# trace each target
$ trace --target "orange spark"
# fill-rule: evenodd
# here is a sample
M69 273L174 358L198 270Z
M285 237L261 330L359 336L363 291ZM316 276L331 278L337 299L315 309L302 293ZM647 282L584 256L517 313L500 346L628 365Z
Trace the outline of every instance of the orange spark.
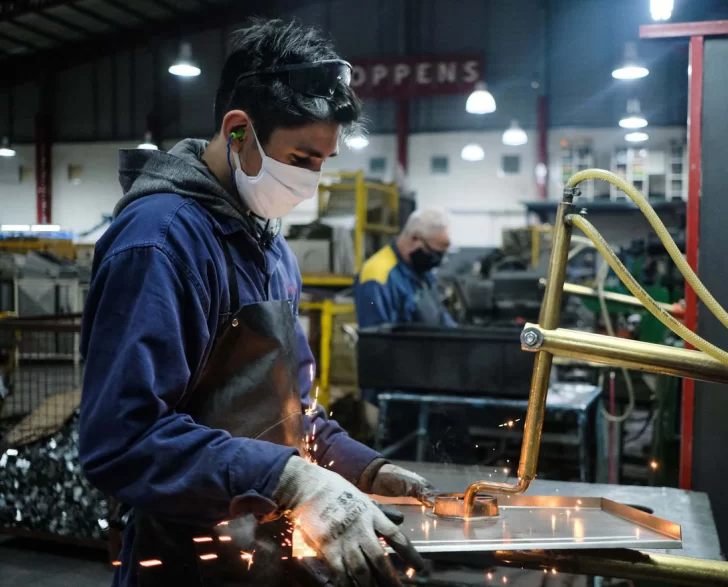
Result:
M225 521L218 523L217 526L226 526L230 523L228 521Z
M650 466L652 470L657 470L658 466L658 465L657 461L654 460L650 462Z
M328 465L328 467L332 466L334 464L334 460L332 460Z
M254 551L250 553L243 551L241 551L241 558L243 561L247 561L248 565L248 570L250 569L253 563L255 550Z
M557 572L556 568L552 568L552 574L555 575L557 574Z
M204 561L213 560L217 559L218 555L214 553L209 553L201 555L200 554L199 558Z
M492 580L493 578L493 574L489 572L488 572L486 576L486 577L488 580Z
M116 560L112 562L112 566L116 566L115 567L123 565L122 564L122 562L118 560Z
M148 560L140 561L140 565L144 567L153 567L162 565L162 561L161 561L157 559L152 559Z
M201 543L212 542L214 538L210 537L196 537L192 540L196 543Z
M222 542L229 542L232 540L231 536L226 536L222 535L224 536L219 536L219 540Z
M508 582L508 579L505 575L502 579L502 580L504 584Z
M405 573L408 578L412 578L414 576L415 572L416 571L412 568L408 568Z

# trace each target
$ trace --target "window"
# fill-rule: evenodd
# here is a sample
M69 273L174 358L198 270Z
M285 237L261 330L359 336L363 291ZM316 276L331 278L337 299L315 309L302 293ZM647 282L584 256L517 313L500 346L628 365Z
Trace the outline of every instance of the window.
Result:
M447 174L449 170L449 160L447 156L433 156L431 159L431 174Z
M369 173L384 173L386 169L386 157L372 157L369 161Z
M502 155L502 162L501 167L504 175L516 175L520 173L520 155Z

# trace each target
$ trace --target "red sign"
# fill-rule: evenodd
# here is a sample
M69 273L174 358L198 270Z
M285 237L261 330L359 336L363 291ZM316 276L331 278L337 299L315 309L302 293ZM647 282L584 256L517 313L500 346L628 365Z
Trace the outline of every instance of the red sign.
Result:
M484 79L484 60L482 55L472 54L456 54L431 56L394 58L369 58L352 61L353 68L351 86L361 98L403 98L468 93L473 90L475 83Z
M50 117L42 114L37 114L35 120L36 176L37 222L40 224L51 224L51 219L51 122Z

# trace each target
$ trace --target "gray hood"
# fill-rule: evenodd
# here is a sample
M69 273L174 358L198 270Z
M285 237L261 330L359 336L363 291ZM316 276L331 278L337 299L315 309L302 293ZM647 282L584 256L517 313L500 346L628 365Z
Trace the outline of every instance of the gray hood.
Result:
M139 149L121 149L119 156L119 178L124 194L115 207L113 214L116 218L127 205L145 196L161 193L172 193L197 200L202 206L217 216L231 217L241 221L251 234L258 240L266 231L270 239L280 232L280 220L265 221L247 211L237 194L231 194L221 185L202 159L209 142L198 139L185 139L174 146L169 152Z

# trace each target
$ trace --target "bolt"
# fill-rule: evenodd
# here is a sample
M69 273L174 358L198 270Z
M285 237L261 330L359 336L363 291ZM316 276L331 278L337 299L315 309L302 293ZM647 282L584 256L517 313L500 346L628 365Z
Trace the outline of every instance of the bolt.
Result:
M537 343L538 339L536 333L532 331L529 331L524 333L523 339L524 343L528 346L533 346Z
M582 208L580 212L581 217L582 216L586 216L587 214L587 210L586 208Z

